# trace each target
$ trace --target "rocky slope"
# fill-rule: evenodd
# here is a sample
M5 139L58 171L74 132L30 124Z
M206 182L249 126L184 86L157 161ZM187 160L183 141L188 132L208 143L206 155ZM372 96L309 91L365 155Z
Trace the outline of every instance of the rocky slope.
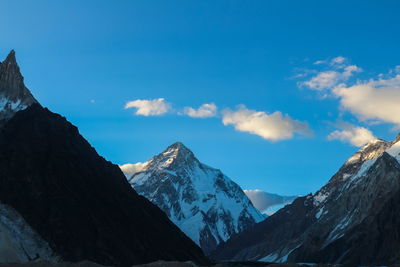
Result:
M233 234L240 232L265 219L252 204L239 186L218 170L201 163L188 148L178 142L168 147L165 151L146 162L134 165L130 165L131 175L128 180L136 191L147 198L163 210L174 223L207 253L211 252L220 242L225 241ZM122 166L125 171L127 166Z
M37 102L30 92L28 88L24 85L24 79L20 72L19 66L16 61L15 52L12 50L4 61L0 63L0 125L4 123L4 120L8 119L14 115L17 112L24 109L33 104Z
M181 232L160 209L134 191L119 168L98 155L94 148L79 134L78 129L61 116L53 113L37 104L33 103L7 119L0 131L0 262L17 261L22 262L40 258L52 261L77 261L88 260L105 265L126 266L160 260L194 261L201 263L208 263L200 248ZM0 87L3 94L26 87L21 85L17 86L12 81L11 88ZM15 68L7 68L1 70L9 73L1 73L0 77L11 77Z
M221 260L254 260L282 262L314 262L339 263L361 265L377 265L397 263L400 261L400 218L399 214L400 180L400 166L399 161L400 145L399 138L392 142L376 139L366 145L348 160L323 188L314 194L299 198L267 219L249 230L234 236L214 252L212 257Z

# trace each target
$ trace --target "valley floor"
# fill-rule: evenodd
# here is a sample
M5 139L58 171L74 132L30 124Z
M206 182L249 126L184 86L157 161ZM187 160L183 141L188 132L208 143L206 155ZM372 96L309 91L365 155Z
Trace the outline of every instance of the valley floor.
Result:
M22 263L0 263L0 267L103 267L105 266L88 261L84 261L76 263L52 263L45 261L32 261L34 262ZM273 263L249 262L241 263L235 262L233 263L219 263L211 266L214 267L258 267L266 266L273 267L299 267L303 266L328 267L335 267L341 265L334 265L322 264L318 265L304 264L282 263L277 264ZM201 267L191 262L174 262L158 261L153 263L138 265L133 265L136 267Z

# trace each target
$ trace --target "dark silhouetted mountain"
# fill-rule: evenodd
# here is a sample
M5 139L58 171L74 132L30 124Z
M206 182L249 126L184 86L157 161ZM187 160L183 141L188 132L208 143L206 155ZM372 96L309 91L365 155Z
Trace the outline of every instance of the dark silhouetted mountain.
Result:
M1 93L6 93L11 101L21 101L25 107L6 120L0 130L0 228L1 234L0 261L28 261L39 257L51 261L77 261L88 260L106 265L124 266L161 260L195 261L201 263L208 262L200 248L175 226L160 209L134 191L117 165L115 165L101 157L79 133L78 129L61 116L53 113L37 104L24 86L12 52L0 67L11 73L7 74L1 73Z

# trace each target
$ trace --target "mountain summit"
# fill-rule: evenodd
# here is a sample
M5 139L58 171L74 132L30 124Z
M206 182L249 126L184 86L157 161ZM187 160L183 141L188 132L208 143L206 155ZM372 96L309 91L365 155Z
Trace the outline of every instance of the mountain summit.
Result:
M327 184L314 194L298 198L292 203L244 233L235 236L222 245L214 252L213 257L220 260L257 260L273 262L298 262L337 263L355 265L386 265L400 262L400 215L400 146L399 138L392 142L388 142L380 139L375 139L371 141L349 158Z
M24 83L24 79L21 73L18 65L16 60L15 51L11 49L11 51L3 62L0 62L0 122L10 118L17 112L26 108L34 103L38 103Z
M265 218L252 204L240 187L221 172L202 163L196 158L192 151L179 142L175 142L163 152L144 163L132 164L128 166L124 165L122 169L129 173L128 180L136 191L147 198L163 210L174 223L188 236L203 249L204 253L209 253L220 243L227 240L232 234L240 232ZM125 170L130 166L130 172Z

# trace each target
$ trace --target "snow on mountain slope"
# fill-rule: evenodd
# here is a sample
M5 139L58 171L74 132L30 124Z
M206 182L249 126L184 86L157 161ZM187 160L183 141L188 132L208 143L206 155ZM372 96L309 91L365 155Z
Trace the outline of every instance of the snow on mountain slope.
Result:
M24 86L24 79L20 72L19 66L16 61L15 52L12 50L4 61L0 63L0 122L10 118L17 112L25 109L32 104L37 102L28 89Z
M147 198L163 210L178 227L207 253L211 252L220 242L225 241L233 234L244 230L258 222L262 221L264 217L252 204L239 186L218 170L205 165L198 161L192 152L181 143L177 142L170 146L165 151L146 162L134 165L122 165L121 169L132 175L128 180L136 191Z
M397 233L400 223L396 224L397 218L389 214L396 197L400 194L400 166L399 161L400 145L399 138L392 142L376 139L370 142L349 158L327 184L314 194L299 198L264 221L260 223L245 233L237 235L221 246L213 253L212 257L219 260L256 260L281 262L285 261L296 262L315 262L340 263L361 265L370 264L383 264L394 263L400 260L399 246L400 242L400 237ZM387 229L392 229L392 234L384 233ZM380 219L391 216L389 220Z

